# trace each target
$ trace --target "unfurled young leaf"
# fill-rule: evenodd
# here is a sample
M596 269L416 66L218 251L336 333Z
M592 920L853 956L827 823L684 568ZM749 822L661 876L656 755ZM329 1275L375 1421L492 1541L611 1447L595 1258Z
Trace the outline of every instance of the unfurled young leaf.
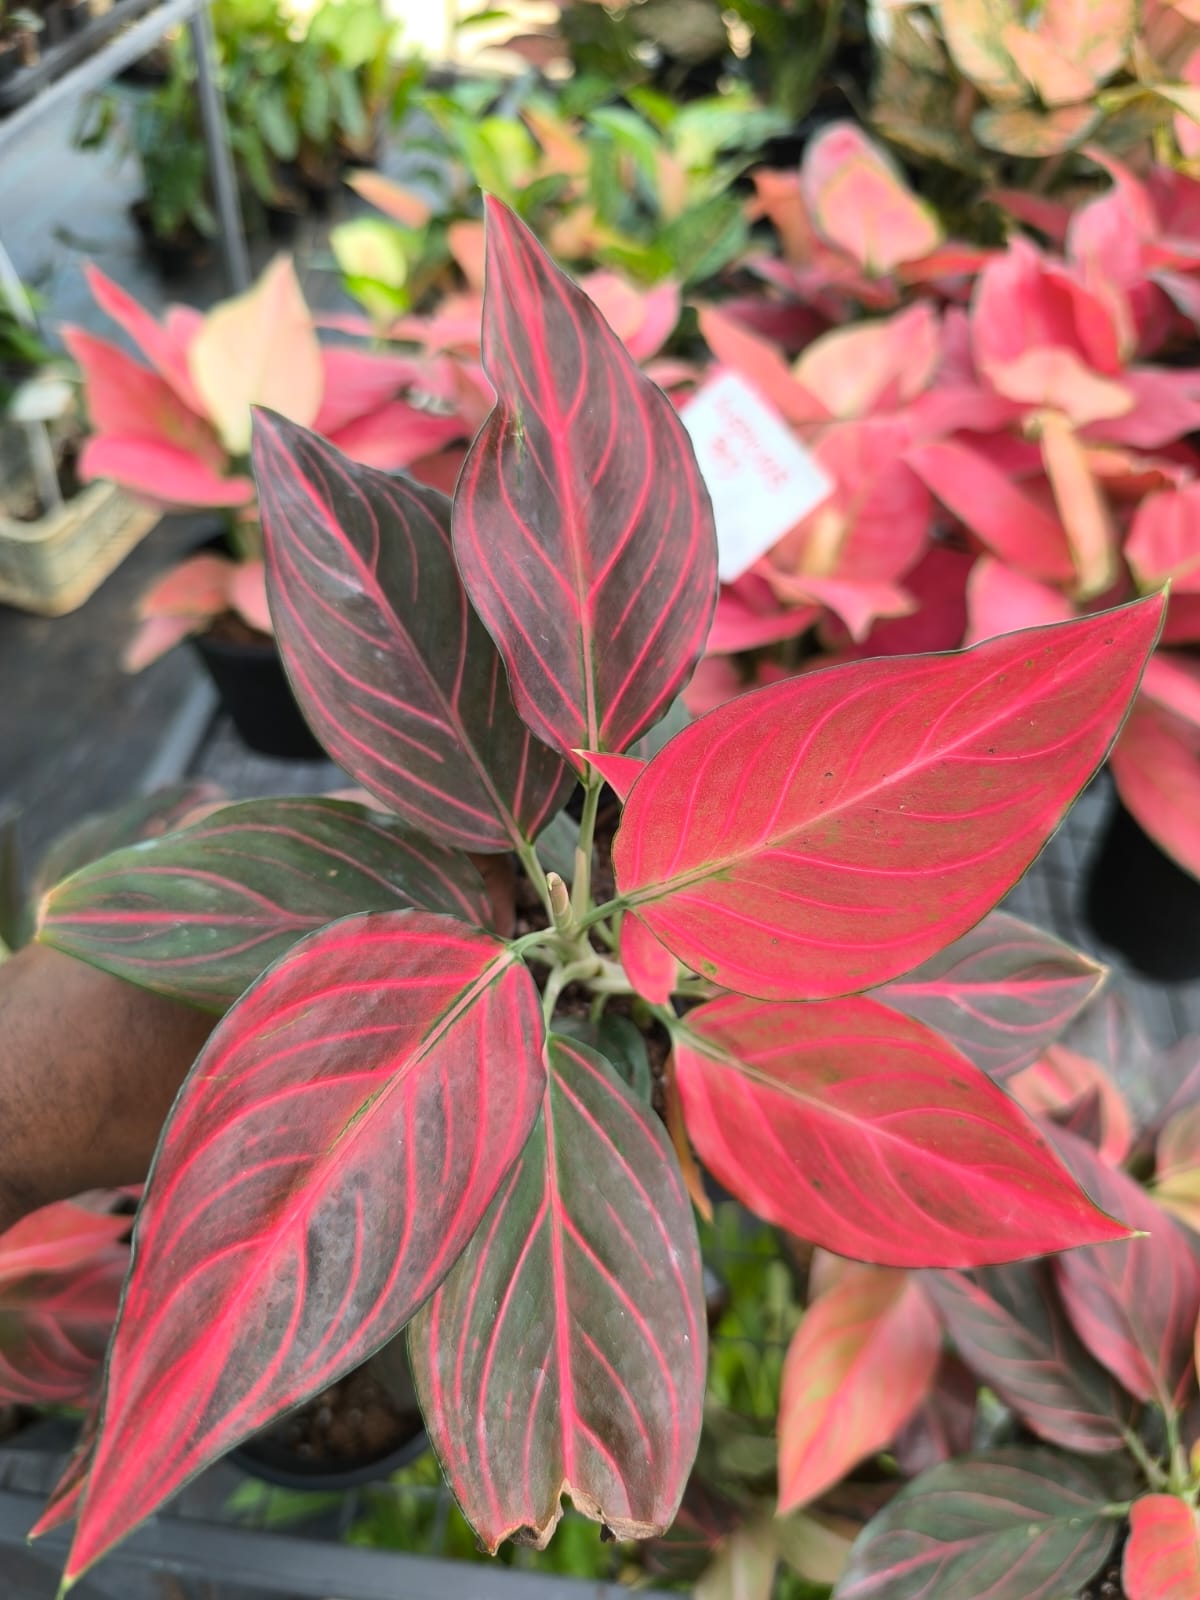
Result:
M1174 1495L1154 1494L1136 1500L1130 1512L1130 1535L1123 1555L1122 1578L1128 1600L1194 1600L1200 1593L1200 1522L1193 1507Z
M1056 1132L1055 1141L1072 1171L1099 1205L1147 1236L1062 1254L1054 1266L1065 1309L1084 1344L1134 1397L1173 1408L1180 1404L1194 1378L1193 1337L1200 1311L1200 1263L1178 1225L1127 1174L1106 1166L1088 1146L1066 1132Z
M1032 1063L1096 994L1107 976L1104 968L1056 938L1003 911L993 911L963 937L916 970L874 992L872 997L934 1028L981 1068L1000 1080Z
M1049 1443L1088 1454L1120 1450L1131 1407L1113 1381L1082 1347L1058 1301L1048 1263L1030 1263L981 1270L968 1277L955 1273L923 1273L919 1279L942 1317L958 1352L985 1385L994 1391L1034 1433Z
M435 845L360 806L328 799L281 799L244 802L219 808L182 831L112 854L74 874L42 900L38 939L140 986L218 1011L226 1009L262 971L307 933L354 912L417 906L484 926L492 915L481 878L466 856Z
M157 1155L138 1221L134 1261L109 1359L99 1441L66 1573L75 1578L198 1471L247 1436L349 1370L400 1329L437 1286L466 1244L529 1134L544 1088L541 1009L531 976L500 941L442 916L405 910L347 918L307 938L264 976L218 1026L186 1082Z
M778 1424L780 1507L782 1513L807 1503L839 1481L851 1467L888 1444L925 1398L936 1373L941 1350L939 1322L914 1275L884 1269L871 1269L848 1275L810 1305L790 1345L784 1368Z
M727 996L690 1011L675 1040L676 1073L688 1130L701 1161L721 1183L761 1217L843 1256L892 1266L966 1266L1001 1262L1093 1241L1121 1239L1126 1231L1090 1203L1049 1149L1045 1139L1002 1092L927 1028L863 998L798 1007Z
M359 466L316 437L277 417L257 414L254 449L267 552L268 591L277 638L298 701L326 749L345 771L411 827L442 843L479 852L506 849L537 833L567 798L564 765L520 722L507 691L503 665L468 601L451 552L449 501L413 481Z
M834 1600L974 1600L1063 1600L1076 1594L1101 1566L1113 1543L1117 1523L1106 1513L1107 1493L1080 1464L1042 1449L1011 1448L963 1458L935 1468L902 1489L883 1511L870 1522L853 1547L846 1572L834 1589Z
M716 601L716 544L711 509L686 432L669 402L641 373L588 297L557 270L518 219L497 201L489 201L483 359L498 400L465 462L454 504L454 546L467 591L504 657L517 707L536 735L566 753L582 750L621 752L664 715L689 679L702 652Z
M612 851L618 889L662 942L689 967L731 989L769 999L825 998L872 987L911 969L967 931L1029 865L1110 746L1162 622L1163 599L1154 599L1056 626L1006 636L958 654L871 660L803 675L728 702L682 731L648 765L631 793Z
M662 1123L596 1052L572 1040L551 1036L543 1111L532 1136L457 1265L410 1328L410 1352L426 1424L447 1476L470 1522L489 1551L514 1534L542 1548L560 1519L562 1495L621 1537L647 1537L666 1530L675 1515L699 1439L707 1350L699 1248L690 1204Z

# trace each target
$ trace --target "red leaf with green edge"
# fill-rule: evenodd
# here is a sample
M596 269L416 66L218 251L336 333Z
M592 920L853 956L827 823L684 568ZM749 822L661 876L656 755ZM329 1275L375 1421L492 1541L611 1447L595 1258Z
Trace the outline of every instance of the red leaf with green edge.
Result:
M352 462L322 439L280 417L258 411L254 431L254 461L262 508L270 605L280 649L301 708L324 747L347 773L411 827L445 844L474 851L502 851L534 836L564 803L569 783L562 761L531 735L516 713L506 685L503 663L467 600L451 547L449 501L435 490Z
M679 970L677 960L658 940L642 920L629 911L622 917L620 937L620 959L628 980L639 995L654 1004L666 1004L676 985Z
M576 1041L551 1035L542 1118L464 1254L410 1328L410 1353L426 1426L450 1483L475 1531L491 1552L508 1536L544 1547L561 1515L560 1495L622 1537L646 1538L670 1526L699 1443L706 1366L706 1330L699 1247L690 1204L662 1123L597 1053Z
M464 855L442 848L357 805L327 798L253 800L223 807L181 831L103 858L60 884L41 903L38 939L136 985L221 1012L265 970L306 934L357 911L383 911L416 906L485 926L492 914L480 875Z
M1200 1593L1200 1520L1192 1507L1173 1495L1146 1495L1135 1502L1130 1513L1130 1535L1124 1551L1122 1571L1123 1584L1128 1600L1195 1600Z
M562 750L622 751L662 717L685 685L702 653L716 602L716 544L711 506L687 435L671 403L640 371L586 294L559 271L513 212L489 198L482 356L498 400L464 462L454 500L453 543L468 593L504 657L520 714L541 739Z
M35 900L67 876L115 850L177 830L194 815L225 800L224 792L213 783L186 781L157 790L114 809L89 817L55 840L39 863L30 892Z
M839 1481L854 1465L887 1445L917 1409L930 1390L940 1359L941 1335L938 1320L914 1276L881 1269L873 1269L849 1275L809 1306L790 1344L784 1366L778 1424L780 1513L808 1503Z
M604 779L621 801L625 802L634 783L646 765L645 759L634 755L611 755L589 751L578 751L574 753L587 760Z
M1029 865L1113 742L1159 630L1164 602L1157 596L1109 612L988 641L971 650L941 655L873 659L806 674L729 701L683 730L646 766L631 793L612 852L618 892L683 963L729 988L766 999L825 998L873 987L912 969L973 927Z
M1104 1453L1123 1448L1123 1426L1129 1421L1130 1405L1107 1374L1084 1350L1060 1305L1048 1263L1031 1263L983 1270L969 1277L947 1272L923 1273L921 1282L937 1308L958 1351L980 1380L998 1395L1034 1433L1047 1442L1081 1453Z
M1001 1091L926 1027L861 998L810 1006L772 1005L728 995L693 1010L675 1032L675 1064L687 1127L701 1161L724 1186L761 1217L843 1256L891 1266L983 1265L1126 1236L1126 1230L1094 1207L1053 1154L1040 1132Z
M1046 1450L1015 1447L962 1458L936 1467L902 1489L860 1534L851 1552L847 1569L833 1590L833 1600L979 1600L1058 1600L1077 1593L1100 1568L1113 1543L1117 1523L1104 1513L1109 1495L1082 1465Z
M109 1359L100 1437L66 1575L71 1582L205 1466L270 1421L328 1385L392 1337L437 1287L468 1241L532 1129L544 1086L542 1007L532 978L502 942L448 918L415 910L351 917L311 935L266 973L218 1026L183 1087L160 1144L137 1224L133 1265Z
M994 911L964 936L910 974L874 992L874 998L932 1027L979 1067L1000 1079L1032 1063L1096 994L1107 976L1107 970L1060 940L1002 911Z
M1067 1253L1054 1263L1059 1292L1076 1332L1094 1357L1135 1397L1171 1408L1180 1403L1194 1377L1192 1340L1200 1310L1200 1266L1183 1232L1131 1177L1104 1164L1090 1146L1063 1130L1054 1130L1054 1140L1074 1174L1098 1203L1147 1236Z

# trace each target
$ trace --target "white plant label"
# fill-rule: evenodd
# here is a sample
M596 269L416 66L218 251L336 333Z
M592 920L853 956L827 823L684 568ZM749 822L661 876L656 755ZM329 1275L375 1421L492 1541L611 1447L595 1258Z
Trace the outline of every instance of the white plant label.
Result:
M721 581L730 582L741 576L792 527L829 495L834 486L821 467L764 399L739 376L726 371L707 383L679 413L693 444L704 481L712 498L718 544L718 570Z

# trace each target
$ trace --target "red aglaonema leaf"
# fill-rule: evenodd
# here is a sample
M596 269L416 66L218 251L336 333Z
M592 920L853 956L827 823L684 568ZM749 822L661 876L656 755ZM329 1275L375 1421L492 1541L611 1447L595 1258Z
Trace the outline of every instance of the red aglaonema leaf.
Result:
M1179 1403L1193 1377L1193 1336L1200 1310L1200 1265L1181 1229L1130 1176L1105 1164L1087 1144L1063 1130L1056 1130L1053 1139L1074 1173L1098 1203L1146 1236L1064 1254L1054 1266L1065 1309L1084 1344L1133 1396L1144 1401L1155 1399L1168 1409Z
M528 1136L545 1086L541 1008L532 977L500 941L448 918L415 910L353 916L311 935L266 973L218 1026L181 1091L157 1155L138 1221L133 1266L110 1353L99 1439L67 1571L71 1582L191 1477L235 1444L355 1366L401 1328L438 1285L471 1236Z
M999 1600L1061 1600L1078 1592L1101 1566L1112 1545L1117 1525L1106 1507L1110 1496L1082 1465L1043 1449L1010 1448L962 1458L934 1468L901 1490L866 1527L852 1549L847 1569L834 1589L833 1600Z
M357 805L329 799L285 798L244 802L223 807L177 833L112 854L73 875L44 898L39 913L38 939L126 980L186 1002L223 1011L271 964L307 933L357 911L381 911L417 906L485 926L491 918L483 881L466 856L440 847Z
M1002 911L994 911L964 936L910 974L876 991L873 997L933 1027L979 1067L1000 1079L1032 1063L1096 994L1105 979L1107 970L1056 938Z
M32 1541L73 1520L77 1514L93 1459L99 1420L100 1395L96 1393L91 1398L74 1448L46 1503L41 1516L26 1536Z
M665 1004L669 999L678 978L678 964L674 956L664 947L641 919L631 912L622 917L620 938L620 958L627 977L636 992L652 1003Z
M1200 1520L1192 1506L1173 1495L1157 1494L1145 1496L1135 1502L1130 1513L1130 1534L1123 1556L1122 1579L1128 1600L1195 1600L1200 1593Z
M67 1200L35 1211L0 1235L0 1403L44 1406L80 1404L95 1388L115 1318L129 1257L124 1238L129 1233L129 1218L104 1215Z
M278 416L256 415L254 453L267 553L268 592L279 645L300 706L328 752L348 774L410 826L445 844L481 852L506 849L537 833L566 799L564 765L521 723L508 693L502 662L466 598L451 548L449 501L412 481L355 464L316 436Z
M629 792L645 765L645 759L632 755L612 755L598 752L578 751L577 755L583 756L594 767L623 802L627 800Z
M650 762L632 790L612 852L619 893L686 966L737 991L765 998L824 998L873 987L915 967L971 928L1029 865L1112 743L1159 631L1165 601L1159 597L1059 625L1005 636L957 654L867 660L803 675L740 697L685 728Z
M937 1318L914 1275L882 1269L865 1269L844 1278L809 1307L789 1347L783 1371L778 1427L780 1512L785 1512L812 1500L841 1479L852 1466L886 1446L926 1397L939 1363L941 1336Z
M489 199L482 359L498 399L464 464L454 503L454 546L468 593L505 659L517 708L539 738L567 753L580 749L620 752L660 718L685 686L704 647L716 600L716 544L711 508L685 429L665 396L644 377L589 298L556 268L523 224L499 202Z
M952 1351L944 1350L930 1393L895 1437L891 1449L903 1476L913 1477L970 1450L975 1433L979 1385L969 1368Z
M726 996L693 1010L676 1032L675 1063L687 1127L702 1162L722 1184L760 1216L839 1254L883 1265L912 1266L989 1264L1127 1235L1126 1230L1094 1207L1050 1151L1043 1136L996 1086L924 1026L861 997L802 1008Z
M543 1116L459 1262L410 1328L410 1353L426 1425L448 1478L473 1528L490 1551L511 1535L543 1548L561 1516L561 1495L623 1537L648 1537L669 1527L678 1506L699 1439L706 1366L706 1333L699 1247L691 1207L666 1133L658 1118L599 1054L574 1040L551 1036Z
M1088 1454L1120 1450L1131 1407L1108 1375L1084 1350L1059 1304L1051 1272L1046 1263L1029 1263L981 1270L969 1277L954 1273L936 1272L921 1274L922 1283L942 1317L958 1351L982 1382L999 1396L1034 1433L1051 1444Z
M1200 727L1143 699L1135 707L1112 754L1112 771L1122 801L1146 833L1188 872L1200 873Z

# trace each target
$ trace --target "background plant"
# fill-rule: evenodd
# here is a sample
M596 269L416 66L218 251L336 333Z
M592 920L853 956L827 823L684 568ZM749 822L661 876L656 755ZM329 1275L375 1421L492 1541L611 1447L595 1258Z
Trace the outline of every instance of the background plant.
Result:
M717 590L711 507L676 412L510 210L491 201L483 357L496 397L449 501L412 481L358 465L294 422L260 411L254 441L273 620L298 700L329 753L390 817L336 800L249 801L74 875L42 901L39 936L122 977L225 1013L179 1095L150 1178L94 1431L53 1498L42 1528L79 1513L67 1578L76 1578L181 1484L230 1447L365 1359L405 1328L422 1411L441 1464L482 1543L550 1538L565 1495L621 1537L658 1534L672 1522L701 1434L707 1339L688 1140L716 1180L763 1218L833 1251L891 1267L967 1268L1128 1237L1128 1228L1094 1206L1017 1105L947 1039L913 1016L912 988L945 987L935 958L974 926L1029 863L1111 744L1162 622L1162 596L949 656L863 662L789 681L718 708L643 758L636 746L670 712L704 648ZM628 1058L604 1042L605 1010L620 995L671 1038L661 1120ZM516 856L544 908L527 934L500 925L471 856ZM540 862L536 842L579 781L584 794L570 883ZM593 850L604 784L622 801L608 895ZM887 987L917 967L904 1004Z

